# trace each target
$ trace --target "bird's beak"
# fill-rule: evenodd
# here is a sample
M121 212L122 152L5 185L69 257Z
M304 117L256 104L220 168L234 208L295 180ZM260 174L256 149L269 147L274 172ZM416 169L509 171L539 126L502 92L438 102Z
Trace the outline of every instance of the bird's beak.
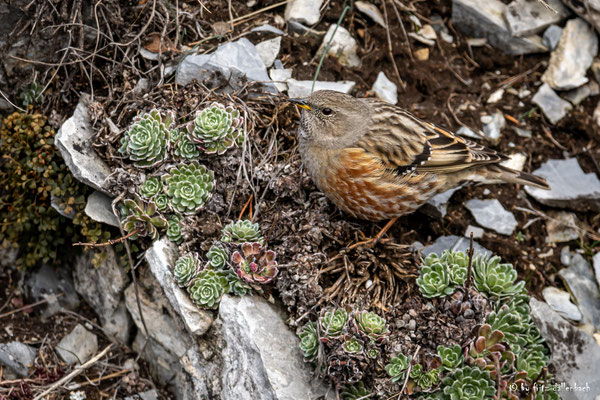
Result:
M309 111L311 110L311 108L303 99L297 98L289 98L288 101L296 104L300 107L305 109Z

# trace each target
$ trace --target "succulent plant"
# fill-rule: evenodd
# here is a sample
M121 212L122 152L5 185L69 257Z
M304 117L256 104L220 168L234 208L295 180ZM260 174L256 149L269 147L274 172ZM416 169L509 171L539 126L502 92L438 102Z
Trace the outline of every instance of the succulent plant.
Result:
M169 131L168 136L169 141L172 146L176 144L184 134L184 133L187 134L187 131L183 131L178 128L174 128Z
M198 273L201 268L199 259L196 253L188 253L188 254L181 256L176 260L175 265L173 271L174 278L179 287L187 287Z
M422 365L418 363L414 364L413 365L410 372L410 378L412 379L416 379L422 375L424 373Z
M451 375L443 379L444 393L446 397L451 400L483 400L492 399L496 392L494 382L491 380L489 372L481 370L476 367L466 366L457 370Z
M206 256L209 262L214 268L219 269L227 269L228 261L230 257L229 253L220 242L215 242L211 247L207 253Z
M215 271L211 269L204 269L198 273L197 277L192 282L188 289L188 291L193 302L197 305L203 308L213 309L217 307L222 296L227 292L229 285L227 280L223 271Z
M121 212L123 229L130 233L135 230L137 232L129 238L135 240L139 237L149 237L154 241L158 239L159 235L158 229L166 228L167 224L167 220L159 214L156 213L156 205L150 201L146 206L139 196L134 195L133 199L123 199Z
M440 371L437 369L433 369L431 370L420 374L414 378L417 385L424 389L429 389L433 386L439 383L440 380L439 375Z
M466 362L471 365L475 365L483 370L488 370L491 376L495 378L498 368L507 372L511 370L514 364L515 356L502 342L504 338L504 334L498 330L493 330L489 324L484 324L479 329L475 340L470 344L466 354Z
M190 140L202 145L206 152L210 154L215 153L222 154L228 149L235 145L239 136L243 134L241 127L243 120L238 111L231 106L226 107L218 103L213 103L209 106L198 113L194 121L194 126L189 129Z
M198 149L197 144L191 141L187 135L182 134L174 145L174 149L173 154L181 159L195 159L200 156L200 152Z
M445 265L451 268L455 266L466 268L468 265L468 257L465 253L461 251L456 251L446 250L442 252L441 256L439 256L435 253L431 253L424 259L424 264L430 266L436 263L440 263Z
M462 285L465 283L467 276L467 267L460 266L455 264L449 270L449 274L450 282L455 285Z
M543 345L539 344L535 345L530 345L519 352L517 359L516 366L517 370L527 372L528 378L533 380L538 377L542 369L548 364L549 358L547 354L547 351Z
M170 169L168 174L163 176L163 182L165 186L171 208L176 212L186 214L194 214L201 210L212 194L215 185L213 172L194 160L193 162L186 164L181 164Z
M364 386L362 381L355 384L344 385L340 391L340 396L342 400L366 400L371 397L371 392L367 390Z
M398 354L397 356L392 358L389 363L385 366L385 370L391 378L391 382L397 382L405 379L405 374L409 366L410 361L409 358L402 354Z
M259 225L248 220L241 220L230 223L223 228L221 241L226 243L230 242L238 244L248 242L254 242L263 243L264 239L260 233Z
M159 111L155 109L135 119L129 129L121 138L119 152L129 157L130 161L134 161L135 166L142 168L156 166L165 160L169 146L169 130L174 118L173 112L166 113L164 120Z
M179 216L175 215L170 218L168 222L168 226L166 234L168 239L177 244L181 243L183 239L181 231L181 227L180 223L181 219Z
M157 209L162 212L166 211L168 208L169 203L168 201L168 197L165 193L161 193L154 196L153 200L156 205Z
M343 344L343 349L348 353L360 353L363 351L364 347L362 343L358 340L357 339L352 337L352 338L347 339Z
M161 180L157 177L147 177L143 183L140 189L140 195L145 199L150 199L159 193L162 189L162 184Z
M452 371L459 367L463 364L464 360L461 346L457 345L452 346L454 347L450 347L438 346L437 349L438 355L440 356L442 364L442 369L446 371Z
M356 325L356 329L362 334L368 336L372 340L378 342L385 340L390 333L385 319L373 312L365 311L360 311L354 314L354 320Z
M454 291L454 287L450 285L450 278L446 266L443 264L438 262L431 265L422 265L416 282L423 296L430 298L451 295Z
M301 329L299 334L300 340L300 347L302 351L305 358L311 360L315 358L318 352L319 344L319 339L317 331L317 324L314 322L307 322Z
M228 282L228 290L227 292L236 296L243 296L247 294L251 289L249 285L238 277L237 274L230 270L225 271L225 276Z
M326 340L331 339L338 337L343 333L346 326L349 318L347 310L343 308L337 308L333 309L330 309L324 312L324 313L319 319L320 328L323 336L322 340Z
M500 264L500 256L495 256L488 259L482 256L475 256L473 263L473 275L475 287L481 292L483 292L490 296L503 297L516 295L522 292L525 284L524 281L515 282L517 278L517 272L510 263Z
M239 277L249 283L260 284L266 284L273 280L278 273L277 262L275 261L276 255L274 251L264 249L261 243L256 242L254 243L242 243L241 248L242 252L236 251L232 254L231 259L236 266L236 271Z
M443 394L444 393L440 391L437 391L433 392L420 394L417 398L419 400L440 400L444 399Z

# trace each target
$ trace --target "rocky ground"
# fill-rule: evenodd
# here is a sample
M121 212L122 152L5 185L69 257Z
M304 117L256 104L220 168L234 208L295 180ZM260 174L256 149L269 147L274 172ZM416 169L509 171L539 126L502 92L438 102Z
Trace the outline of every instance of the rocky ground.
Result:
M377 247L348 249L351 244L377 232L381 225L347 218L318 192L302 168L296 145L297 111L282 100L308 94L322 54L347 3L298 0L286 7L275 2L180 2L177 14L163 1L105 2L95 10L76 1L70 10L66 1L30 6L14 4L0 18L31 22L18 32L5 25L4 58L0 84L9 101L33 81L46 87L41 107L66 137L65 120L73 114L83 92L90 96L70 125L88 124L88 138L102 163L89 168L107 175L119 167L125 175L85 182L113 197L144 178L116 153L120 135L138 113L155 108L174 110L183 122L209 101L231 102L246 112L250 142L219 157L209 155L202 160L223 179L205 212L187 221L186 240L179 250L205 253L226 223L242 215L258 222L280 264L280 275L262 296L286 311L285 322L295 331L327 304L364 306L381 312L396 329L389 344L390 349L435 351L437 344L454 336L457 344L469 337L472 325L451 326L428 312L431 303L418 296L415 281L420 256L450 248L466 249L471 231L479 251L493 253L514 264L530 292L567 320L549 312L542 303L532 306L554 354L568 353L551 334L558 325L568 330L590 357L579 360L580 368L552 366L562 380L582 380L582 372L597 370L599 311L600 258L599 103L600 68L597 31L597 19L593 1L587 10L571 2L501 1L442 0L427 2L358 2L345 14L320 69L316 88L331 88L361 97L376 96L410 110L417 116L481 142L511 156L511 166L545 176L552 188L551 192L505 185L460 188L436 197L415 214L401 218ZM82 391L90 398L121 398L143 392L146 399L172 395L164 388L177 386L186 374L169 375L164 368L136 359L136 352L172 365L200 365L191 354L211 360L220 344L216 331L228 339L256 323L232 311L242 307L231 297L216 315L205 312L192 313L195 323L176 324L182 299L169 296L170 284L158 278L161 262L138 268L142 289L140 305L127 275L111 278L121 283L115 288L86 286L84 257L72 268L45 267L22 274L9 267L3 271L0 316L2 323L0 361L8 372L0 383L0 397L25 399L49 389L57 396ZM86 370L62 383L74 362L70 348L82 363L100 356ZM181 343L157 333L171 324L181 327ZM71 145L74 162L90 163L89 154ZM31 58L60 65L54 69L38 64L34 71L23 59ZM196 348L187 337L190 331L209 338ZM192 380L192 387L213 395L218 390ZM36 365L34 373L13 363L18 353L21 365ZM66 21L82 21L86 29L60 24ZM157 307L153 300L163 290L167 295ZM7 113L14 109L0 98L0 108ZM94 290L115 292L109 296L89 295ZM228 355L215 364L227 371ZM48 49L66 49L58 59ZM236 398L235 390L225 384L229 398ZM95 26L111 26L107 32L95 30ZM215 371L202 370L210 378L218 375ZM147 314L148 331L139 314ZM274 388L275 398L287 398ZM266 371L267 380L278 381Z

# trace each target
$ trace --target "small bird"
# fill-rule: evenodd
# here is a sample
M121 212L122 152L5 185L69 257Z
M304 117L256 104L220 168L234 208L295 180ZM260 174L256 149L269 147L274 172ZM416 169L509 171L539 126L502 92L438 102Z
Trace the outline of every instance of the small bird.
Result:
M372 221L391 219L374 240L378 240L399 216L413 212L435 195L465 183L515 183L550 189L546 181L538 176L504 167L500 163L508 159L494 150L455 135L451 132L421 120L402 108L371 98L357 98L337 91L321 90L313 93L307 98L288 100L303 108L298 132L299 150L305 167L317 187L342 210L355 217Z

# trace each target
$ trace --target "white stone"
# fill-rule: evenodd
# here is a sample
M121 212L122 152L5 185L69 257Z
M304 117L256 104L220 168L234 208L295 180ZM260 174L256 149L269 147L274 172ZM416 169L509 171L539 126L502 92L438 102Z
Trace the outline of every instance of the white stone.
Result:
M280 69L272 68L269 72L270 77L278 91L283 92L288 90L287 80L292 77L292 69Z
M386 24L384 18L379 9L374 4L364 1L355 1L354 5L360 12L366 15L371 18L374 22L378 24L384 28L386 28Z
M462 187L460 186L438 194L428 200L426 204L419 209L429 215L435 218L443 218L447 213L447 204L454 193Z
M342 66L355 67L360 66L360 60L357 54L358 45L355 39L351 35L349 31L342 26L338 26L336 31L336 24L331 24L317 53L319 55L323 53L332 36L334 36L327 53L328 55L336 58ZM335 29L335 35L333 34Z
M505 210L501 203L496 199L488 199L484 200L472 199L465 203L465 205L473 215L477 223L484 227L495 231L504 235L511 235L518 224L513 214Z
M320 18L320 8L324 0L291 0L287 5L285 11L285 20L288 21L293 20L310 25L316 24Z
M382 100L391 104L397 104L398 100L397 87L393 82L389 80L383 71L380 71L374 84L372 89L375 93L378 98Z
M458 129L456 133L460 136L472 138L477 139L482 139L483 135L478 134L471 129L465 126L463 126Z
M434 29L431 25L425 25L416 32L410 32L408 35L423 44L430 46L434 46L436 42L437 35Z
M501 100L504 94L504 89L500 88L492 93L489 97L487 101L488 104L492 104L496 103Z
M112 209L112 198L98 191L95 191L88 196L86 206L84 210L85 214L95 221L116 227L119 227L119 222Z
M598 85L595 81L591 81L586 84L575 89L570 90L565 94L564 98L570 102L575 106L579 105L585 99L590 96L598 95L600 89Z
M97 336L86 329L81 325L77 324L74 329L59 342L55 348L56 353L60 356L60 358L68 364L73 364L77 363L82 364L91 358L98 350L98 343Z
M550 51L554 51L558 45L563 29L556 25L550 25L545 31L542 39L543 43Z
M545 0L556 12L547 7L539 1L519 0L514 0L506 8L505 13L505 17L510 29L512 35L517 37L535 34L541 31L551 24L559 23L563 19L567 17L570 13L567 7L559 0Z
M294 98L302 98L311 95L313 82L308 80L300 81L293 79L287 79L288 89L288 96ZM332 90L348 94L355 88L355 82L351 81L330 82L320 81L316 81L314 91L323 90Z
M586 73L598 51L598 38L596 33L592 27L586 22L579 18L568 20L566 24L557 47L551 54L549 64L547 69L542 76L541 81L548 83L554 90L567 90L576 88L588 82Z
M550 190L546 190L529 186L525 186L525 191L539 202L548 206L563 207L581 211L590 210L600 211L600 181L595 173L584 173L575 157L564 160L549 160L541 165L541 167L532 173L546 179L551 188Z
M505 127L506 123L505 117L501 111L497 110L494 114L490 115L486 115L481 117L481 122L484 124L482 129L484 133L486 138L495 143L499 142L501 135L501 130Z
M107 190L104 187L104 182L111 172L109 168L96 152L92 146L94 131L88 116L88 109L87 104L91 101L88 95L83 94L72 116L65 121L55 136L55 143L72 174L81 182L98 190L108 194Z
M582 317L581 313L576 305L571 302L570 294L554 287L547 287L543 290L542 294L547 304L555 311L564 317L573 321L580 321Z
M550 86L548 83L544 83L539 89L532 99L532 102L540 107L542 111L552 124L558 123L572 109L572 105L558 96Z
M468 225L465 232L464 236L469 239L472 232L473 235L474 240L475 239L479 239L483 237L485 232L484 229L470 225Z
M581 223L579 221L574 213L562 211L550 212L548 214L550 218L546 222L546 229L548 234L547 241L551 243L556 243L567 242L578 239L581 233L580 229L577 229Z
M266 40L256 45L259 56L267 68L272 66L279 53L281 44L281 35L273 39Z
M518 55L531 53L546 52L547 48L542 43L541 37L537 36L513 37L506 22L504 15L507 6L499 0L453 0L452 13L453 27L468 36L476 38L485 38L494 46L500 49L507 54Z
M582 323L592 325L596 330L600 330L600 291L596 282L591 266L581 254L573 253L570 263L570 266L559 271L559 275L565 283L568 290L572 295L582 315Z
M29 368L33 367L37 352L36 349L20 342L14 341L12 342L4 343L0 343L0 366L6 367L2 374L0 374L0 379L8 380L7 375L11 376L10 380L18 377L29 377ZM10 375L6 373L10 371Z
M470 239L453 235L443 236L437 238L434 243L424 247L420 244L415 247L422 252L420 253L425 257L430 254L435 253L440 255L446 250L466 252L470 247ZM473 243L473 247L476 253L487 257L491 256L492 253L475 241Z
M525 154L521 153L514 153L507 156L510 158L507 160L502 162L501 165L515 170L522 171L524 167L527 157Z

